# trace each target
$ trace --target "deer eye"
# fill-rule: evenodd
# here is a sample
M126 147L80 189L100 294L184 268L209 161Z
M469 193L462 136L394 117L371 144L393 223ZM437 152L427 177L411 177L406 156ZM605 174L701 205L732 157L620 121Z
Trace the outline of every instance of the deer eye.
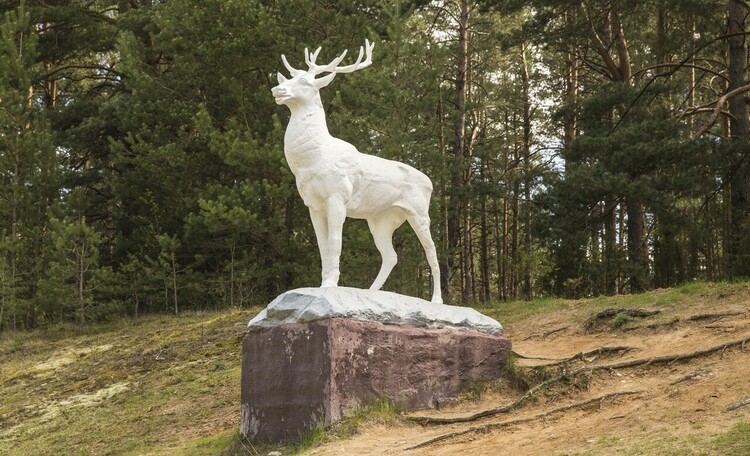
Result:
M311 86L312 84L308 79L304 78L302 78L301 80L300 78L300 83L303 85L307 86Z

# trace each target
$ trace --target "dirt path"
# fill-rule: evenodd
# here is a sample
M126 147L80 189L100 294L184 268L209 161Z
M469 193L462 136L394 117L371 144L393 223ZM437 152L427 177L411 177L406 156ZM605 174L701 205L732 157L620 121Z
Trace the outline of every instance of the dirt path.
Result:
M401 419L396 425L370 424L354 437L315 448L307 453L321 456L395 454L422 455L541 455L585 453L589 455L624 454L717 454L711 447L712 439L741 421L750 419L750 405L728 412L727 406L750 396L750 345L750 341L712 353L673 362L654 363L625 368L593 370L559 382L541 391L514 411L469 422L443 425L421 425ZM518 359L519 365L530 368L604 347L623 347L610 353L593 353L563 365L568 372L577 369L627 361L693 353L733 341L750 338L750 302L725 302L719 307L690 307L689 312L670 307L653 316L633 319L615 330L610 319L604 319L587 330L584 323L591 315L580 312L557 312L506 327L516 353L535 359ZM500 385L477 400L461 402L439 412L430 410L418 414L434 417L459 417L508 404L522 394ZM626 392L631 394L612 397L538 418L541 413L615 392ZM410 449L442 434L466 432L416 449ZM555 377L562 372L563 366L547 367L547 376ZM506 426L503 422L522 420Z

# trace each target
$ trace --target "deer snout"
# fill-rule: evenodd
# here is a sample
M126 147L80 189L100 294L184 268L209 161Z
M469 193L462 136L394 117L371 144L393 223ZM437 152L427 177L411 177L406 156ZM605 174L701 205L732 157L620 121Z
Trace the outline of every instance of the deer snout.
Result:
M289 98L289 94L286 88L279 85L272 88L271 91L274 97L277 104L283 104L284 101Z

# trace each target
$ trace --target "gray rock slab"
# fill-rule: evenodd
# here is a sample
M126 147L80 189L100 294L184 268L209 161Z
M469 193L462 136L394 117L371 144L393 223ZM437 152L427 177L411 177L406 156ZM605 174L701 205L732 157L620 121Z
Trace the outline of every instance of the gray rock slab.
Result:
M438 304L421 299L390 292L342 287L326 287L324 288L302 288L289 291L279 296L254 318L249 323L249 327L270 328L286 324L303 323L332 318L345 318L396 325L404 324L435 329L445 328L471 330L486 334L502 334L502 326L496 321L471 308Z

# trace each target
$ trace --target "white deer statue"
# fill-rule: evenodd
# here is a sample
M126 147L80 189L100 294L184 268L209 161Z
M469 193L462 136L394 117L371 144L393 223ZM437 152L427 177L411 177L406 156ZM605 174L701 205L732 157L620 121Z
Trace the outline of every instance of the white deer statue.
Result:
M408 165L359 152L353 145L334 137L329 133L319 91L330 83L338 73L350 73L368 66L372 63L373 44L366 41L355 63L347 66L338 66L346 55L347 50L327 65L317 65L316 60L321 48L311 54L305 48L306 71L294 69L282 54L281 59L293 78L288 79L278 72L278 86L271 88L276 104L289 106L291 116L284 138L285 157L296 180L297 188L310 213L320 251L322 267L322 287L334 287L338 285L343 225L346 217L366 219L382 258L382 266L370 289L379 291L397 262L397 255L393 247L392 238L394 231L407 220L415 231L425 251L432 275L433 285L432 302L441 303L440 273L436 251L430 232L430 218L428 212L433 185L426 175ZM330 74L315 78L322 73Z

